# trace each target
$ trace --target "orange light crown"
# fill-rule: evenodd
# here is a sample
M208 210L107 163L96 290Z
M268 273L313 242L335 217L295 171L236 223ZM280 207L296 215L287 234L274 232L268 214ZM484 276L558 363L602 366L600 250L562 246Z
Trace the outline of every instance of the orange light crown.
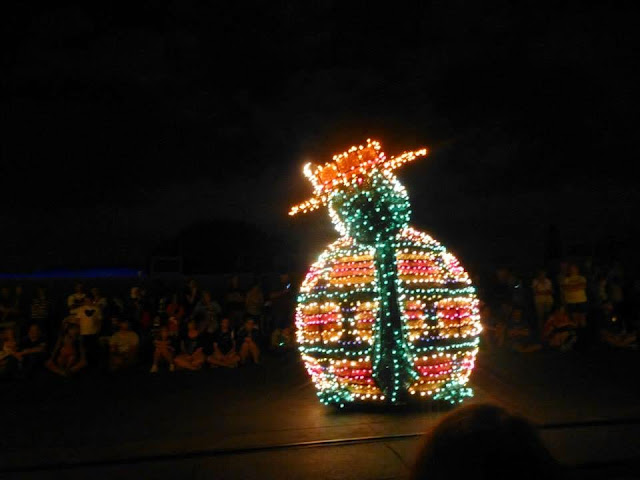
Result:
M355 179L371 173L376 168L388 171L392 171L403 164L414 160L419 157L425 156L428 152L426 148L415 151L406 152L397 157L388 158L381 150L381 144L375 140L367 139L367 146L351 146L348 151L333 156L333 161L312 168L311 163L304 165L304 173L314 186L314 196L308 200L291 208L289 215L315 210L326 203L330 193L341 184L349 185Z

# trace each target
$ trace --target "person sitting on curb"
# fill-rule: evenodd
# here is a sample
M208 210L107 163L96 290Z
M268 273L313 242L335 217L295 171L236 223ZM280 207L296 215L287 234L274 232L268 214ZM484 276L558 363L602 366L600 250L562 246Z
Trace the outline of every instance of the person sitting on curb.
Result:
M543 331L543 340L552 348L563 351L567 351L571 349L577 340L577 334L576 330L577 326L573 319L567 313L564 305L559 305L554 310L545 323Z
M177 355L174 361L177 368L185 370L200 370L205 362L205 356L203 350L202 337L200 332L198 329L195 321L191 320L187 323L187 331L182 337L180 344L181 346L181 353Z
M212 366L220 366L232 368L237 367L238 363L240 359L236 351L235 337L233 332L230 327L230 320L227 318L223 318L220 323L220 328L214 333L213 344L213 354L208 357L208 363Z
M257 343L258 341L258 330L252 317L247 317L244 326L238 331L238 340L240 359L242 364L246 364L250 357L255 364L259 364L260 349Z
M49 360L45 363L45 367L52 372L61 376L71 376L76 374L87 365L84 347L80 333L80 327L75 323L69 322L65 324L63 332L60 335Z
M130 368L136 363L139 344L139 338L138 334L130 330L130 323L126 318L119 321L119 330L112 335L110 342L109 369L113 372Z
M154 341L153 363L150 372L154 373L158 372L158 366L161 361L165 363L169 366L169 371L173 372L175 368L174 360L175 352L171 339L169 335L169 331L167 326L162 326L159 331L157 337Z

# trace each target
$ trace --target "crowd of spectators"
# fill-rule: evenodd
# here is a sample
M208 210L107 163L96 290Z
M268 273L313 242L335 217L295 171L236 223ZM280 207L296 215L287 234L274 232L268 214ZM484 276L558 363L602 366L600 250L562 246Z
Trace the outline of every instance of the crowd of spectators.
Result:
M211 291L201 289L194 280L188 281L184 288L148 288L134 285L124 296L105 297L97 286L86 290L84 284L77 283L73 292L65 296L63 310L52 308L58 299L49 298L46 288L40 286L28 297L21 285L0 288L0 375L6 377L30 377L45 370L61 376L71 376L84 370L104 370L115 372L136 368L145 368L152 372L224 367L231 368L248 364L258 364L265 349L279 352L291 349L294 341L293 313L295 300L287 275L281 275L277 286L266 290L257 277L248 288L241 288L238 277L232 277L225 291L213 295ZM529 278L520 278L508 268L498 268L493 279L480 285L481 315L485 348L509 349L524 353L547 349L567 350L602 346L637 349L640 326L640 279L627 276L619 263L595 266L588 260L583 262L559 262L550 275L544 268Z
M574 349L590 350L603 347L638 349L638 332L640 328L640 278L632 278L626 275L620 263L595 265L589 258L581 262L560 261L550 273L543 268L530 278L520 278L507 268L500 268L481 296L482 300L480 312L484 329L485 344L490 348L504 348L526 353L547 349L566 351Z
M238 277L231 278L227 290L214 297L211 291L202 290L194 280L188 281L184 288L151 288L132 286L124 297L105 297L96 286L86 291L84 283L77 283L73 292L67 296L62 309L53 308L59 299L50 299L45 287L37 287L29 299L21 286L0 288L0 375L7 377L30 377L46 371L62 376L72 376L82 371L103 370L111 372L145 368L152 372L224 367L233 368L243 365L260 363L261 353L265 349L277 352L287 351L293 346L293 295L287 275L281 275L278 285L266 292L257 277L248 290L240 288Z

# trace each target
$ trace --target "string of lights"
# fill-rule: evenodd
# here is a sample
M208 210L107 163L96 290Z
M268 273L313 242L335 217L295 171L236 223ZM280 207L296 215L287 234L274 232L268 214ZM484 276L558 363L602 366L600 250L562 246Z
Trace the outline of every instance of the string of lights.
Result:
M333 161L314 168L308 163L303 169L314 188L314 197L290 209L290 215L314 210L325 204L340 237L325 250L309 270L301 286L296 313L297 340L302 357L322 403L343 406L349 402L372 401L399 402L411 395L456 403L473 394L467 385L478 350L481 327L475 290L468 275L455 257L430 236L409 226L411 211L407 192L391 171L427 153L426 148L387 159L378 141L368 139L366 146L355 146L333 157Z

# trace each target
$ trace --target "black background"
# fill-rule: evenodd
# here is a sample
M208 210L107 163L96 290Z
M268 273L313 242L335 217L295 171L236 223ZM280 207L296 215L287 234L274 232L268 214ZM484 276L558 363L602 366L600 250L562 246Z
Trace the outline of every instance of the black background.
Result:
M375 8L372 2L213 2L180 0L136 2L55 2L37 12L28 2L4 2L1 8L3 126L0 202L2 271L30 271L41 268L122 265L144 265L149 255L182 253L209 269L254 267L236 261L241 250L269 268L274 257L314 255L335 236L324 209L293 220L286 215L290 205L306 199L312 191L300 168L307 161L326 162L331 154L371 137L380 139L389 154L422 146L431 147L430 157L396 171L412 198L414 226L429 231L469 263L527 265L541 262L549 225L557 225L567 253L592 253L633 258L639 200L636 185L638 107L633 99L636 90L637 22L631 4L560 2L546 9L536 3L435 1L391 2ZM221 255L214 245L220 239L233 254ZM235 258L236 265L224 266L224 258Z

